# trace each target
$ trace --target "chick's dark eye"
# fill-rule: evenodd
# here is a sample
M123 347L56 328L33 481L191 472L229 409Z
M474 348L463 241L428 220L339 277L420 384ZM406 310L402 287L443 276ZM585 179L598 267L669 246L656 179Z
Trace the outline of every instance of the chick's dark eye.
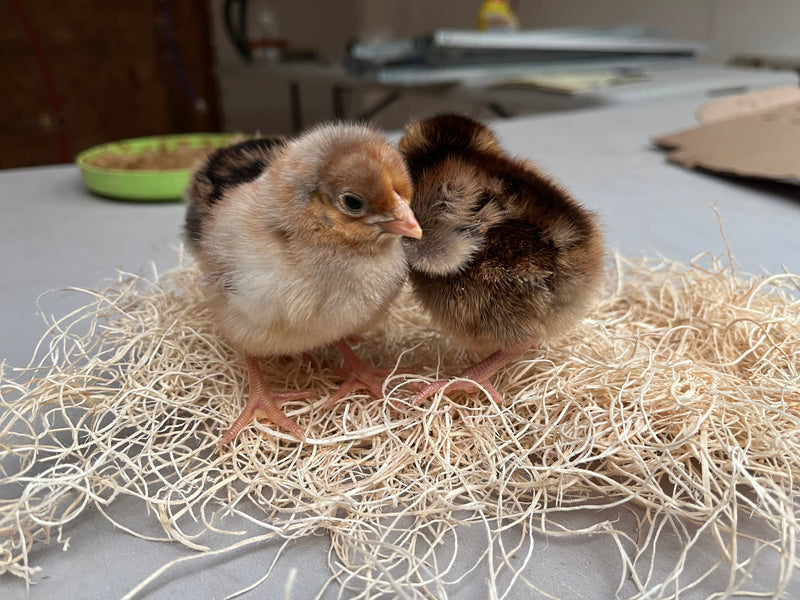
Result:
M340 197L342 207L348 212L355 214L361 214L365 209L366 203L363 199L356 195L351 193L345 193Z

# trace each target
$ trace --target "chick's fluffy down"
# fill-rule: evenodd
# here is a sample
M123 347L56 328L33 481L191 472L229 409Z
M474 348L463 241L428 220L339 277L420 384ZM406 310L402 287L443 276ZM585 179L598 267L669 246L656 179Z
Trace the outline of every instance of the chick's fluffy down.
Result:
M270 138L250 141L216 152L196 174L187 196L186 238L205 276L207 288L221 334L243 352L259 356L296 353L322 346L364 329L384 311L405 280L407 268L399 236L386 233L379 225L408 209L411 185L402 159L380 134L366 126L338 124L319 127L293 140ZM360 214L347 214L340 204L344 193L356 193L366 204ZM355 174L348 180L349 169Z
M599 284L603 254L602 241L594 215L575 202L564 189L539 172L531 163L508 156L489 129L467 118L454 115L442 115L409 125L399 147L405 155L416 188L411 203L425 234L421 240L405 240L414 291L440 329L470 347L481 351L520 350L539 344L571 327L586 313Z

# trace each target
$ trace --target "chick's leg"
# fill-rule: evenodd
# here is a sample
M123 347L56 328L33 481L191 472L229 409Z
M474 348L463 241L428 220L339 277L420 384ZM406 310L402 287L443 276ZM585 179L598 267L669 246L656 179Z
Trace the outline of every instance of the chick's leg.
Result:
M335 343L343 357L344 363L340 373L346 375L346 380L331 396L326 405L331 405L343 398L354 390L366 388L377 398L383 397L383 384L385 380L391 373L396 371L376 368L362 361L354 352L347 341L343 339Z
M449 391L476 391L481 387L486 390L495 402L502 405L503 401L502 396L494 387L489 380L498 370L511 361L523 355L525 351L513 350L515 351L500 350L465 370L458 379L466 379L471 381L438 380L421 388L411 401L411 405L417 405L446 386Z
M221 444L226 444L232 441L245 426L253 420L264 418L290 432L300 441L306 441L304 430L278 407L281 403L291 400L306 398L312 394L312 390L303 390L292 392L271 392L264 379L258 359L252 356L246 356L245 360L248 371L250 390L249 398L242 412L221 440Z

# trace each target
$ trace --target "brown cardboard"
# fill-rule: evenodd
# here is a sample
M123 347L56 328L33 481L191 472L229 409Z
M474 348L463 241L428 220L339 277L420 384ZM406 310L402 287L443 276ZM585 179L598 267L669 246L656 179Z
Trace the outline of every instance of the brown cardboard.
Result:
M715 105L700 111L702 118L711 120L695 128L660 137L654 140L657 145L672 150L668 157L670 161L688 168L700 168L738 176L769 179L800 185L800 100L795 95L794 88L787 88L791 91L774 92L754 99L728 99L715 101Z
M705 124L736 117L742 116L777 107L783 104L800 101L800 87L794 86L782 86L745 94L739 94L717 99L704 104L697 112L698 123Z

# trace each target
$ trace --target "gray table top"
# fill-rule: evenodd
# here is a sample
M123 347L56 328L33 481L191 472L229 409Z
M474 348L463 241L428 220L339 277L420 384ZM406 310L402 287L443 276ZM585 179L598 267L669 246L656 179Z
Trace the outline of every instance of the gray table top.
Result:
M629 256L658 255L685 261L704 251L725 255L726 249L711 202L719 208L733 253L747 272L800 270L800 188L736 180L687 170L667 163L664 154L649 145L653 136L693 125L697 101L693 98L497 122L495 128L505 146L513 153L532 158L602 217L609 246ZM25 365L45 327L36 309L36 296L47 290L69 286L95 287L105 278L115 278L117 268L140 273L175 266L184 208L178 203L148 204L108 201L87 193L74 166L54 166L0 172L0 320L0 357L12 365ZM116 530L94 511L89 511L69 528L70 550L62 553L62 544L40 545L32 559L44 569L28 593L23 581L7 576L2 577L3 598L118 598L165 562L191 552L177 545L141 541ZM606 568L603 547L585 542L553 541L538 549L534 564L565 598L597 598L615 590L618 570ZM152 597L224 597L256 578L277 548L265 547L187 570L176 569L165 584L150 590ZM320 567L302 570L301 582L294 584L296 597L305 597L301 589L318 590L327 577L325 538L296 544L290 551L289 560ZM287 574L279 574L249 597L279 597ZM63 309L57 294L47 302L47 311L58 312ZM714 591L712 580L698 590L701 598ZM795 577L793 597L800 597L800 584ZM530 596L521 588L519 598ZM472 597L485 597L484 590Z

